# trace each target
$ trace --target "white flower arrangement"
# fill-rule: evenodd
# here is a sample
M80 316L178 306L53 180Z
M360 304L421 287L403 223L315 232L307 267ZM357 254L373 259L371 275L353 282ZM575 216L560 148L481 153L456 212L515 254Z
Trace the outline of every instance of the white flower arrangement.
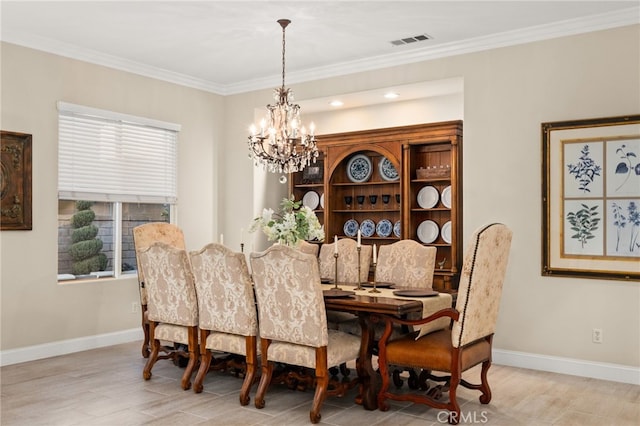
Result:
M302 201L295 201L293 194L290 198L284 198L281 203L281 211L276 213L271 209L263 209L262 215L254 219L249 231L254 232L259 229L263 230L269 241L275 241L290 246L295 246L299 240L324 240L324 230L315 214L309 207L301 205Z

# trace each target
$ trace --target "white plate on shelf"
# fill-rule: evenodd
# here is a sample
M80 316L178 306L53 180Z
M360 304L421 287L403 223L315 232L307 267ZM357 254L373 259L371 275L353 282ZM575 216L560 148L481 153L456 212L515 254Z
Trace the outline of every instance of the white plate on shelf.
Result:
M431 186L424 186L419 192L417 196L417 202L420 207L424 209L432 208L436 206L438 202L439 198L439 193L435 187Z
M379 221L376 227L376 232L379 237L387 237L391 235L393 228L393 226L391 222L387 219L382 219L384 220Z
M319 200L320 206L323 210L324 208L324 192L320 197L320 202Z
M397 181L400 177L395 167L391 161L385 157L382 157L379 161L378 166L379 172L382 178L387 181Z
M311 210L315 210L318 207L319 203L319 196L317 192L313 191L309 191L304 194L302 201L303 205L311 209Z
M360 183L365 182L369 180L371 176L373 171L371 159L367 156L363 154L357 154L350 159L347 164L347 174L350 181L356 183Z
M350 219L345 222L345 223L343 227L343 230L346 236L351 237L355 237L359 228L359 223L354 219Z
M399 220L394 223L393 232L396 237L400 238L401 236L401 221Z
M426 220L421 222L417 229L417 233L418 239L422 242L427 244L435 241L438 236L439 232L439 227L434 221L430 220Z
M441 201L444 206L448 208L451 208L451 186L449 185L442 190L441 197Z
M451 244L451 221L447 221L442 227L441 232L441 236L442 238L446 243Z
M374 221L370 219L365 219L360 225L360 229L362 236L366 237L370 237L374 235L376 229L376 225Z

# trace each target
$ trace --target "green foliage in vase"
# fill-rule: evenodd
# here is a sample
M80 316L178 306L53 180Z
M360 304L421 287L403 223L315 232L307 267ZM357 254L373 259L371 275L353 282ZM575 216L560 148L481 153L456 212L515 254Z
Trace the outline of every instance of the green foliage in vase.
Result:
M78 211L71 217L71 224L74 229L72 233L72 244L69 250L69 254L73 260L72 271L73 275L85 275L95 271L102 271L106 269L108 260L105 254L100 252L103 246L103 241L96 237L98 232L98 227L91 224L95 218L95 213L91 209L92 203L88 201L79 201L75 204Z
M589 145L584 145L579 160L576 164L568 164L567 166L570 174L575 176L575 179L579 181L579 189L585 192L591 192L588 187L594 180L596 176L600 176L602 170L601 166L597 165L591 157L590 159Z
M597 210L598 206L589 207L585 204L581 204L582 208L575 212L569 212L567 215L567 219L571 226L571 230L575 232L570 238L577 239L581 242L582 249L589 240L595 238L592 232L598 229L598 225L600 221Z
M271 209L263 209L262 216L255 218L250 228L250 232L254 232L259 229L263 230L269 241L276 241L282 244L293 246L300 240L317 240L322 241L324 238L324 231L315 214L308 206L302 206L302 201L295 201L293 194L290 198L284 198L281 203L281 210L276 213Z

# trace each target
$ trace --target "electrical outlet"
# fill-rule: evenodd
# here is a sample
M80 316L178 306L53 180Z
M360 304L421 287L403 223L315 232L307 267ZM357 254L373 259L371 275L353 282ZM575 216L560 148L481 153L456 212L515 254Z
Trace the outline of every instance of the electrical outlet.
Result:
M132 302L131 309L131 313L134 314L139 312L140 310L140 306L139 302Z
M593 343L602 343L603 341L603 333L602 329L598 328L594 328L592 331L592 339Z

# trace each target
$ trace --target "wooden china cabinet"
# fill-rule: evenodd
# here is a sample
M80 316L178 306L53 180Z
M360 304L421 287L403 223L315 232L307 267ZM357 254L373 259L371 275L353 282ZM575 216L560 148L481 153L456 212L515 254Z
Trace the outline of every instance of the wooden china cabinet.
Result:
M351 132L318 136L319 160L301 172L292 174L289 180L291 193L298 199L313 208L325 229L325 241L332 241L334 236L354 238L357 230L361 230L363 244L385 245L403 239L411 239L437 248L434 288L441 291L457 289L462 256L462 121L444 122Z

